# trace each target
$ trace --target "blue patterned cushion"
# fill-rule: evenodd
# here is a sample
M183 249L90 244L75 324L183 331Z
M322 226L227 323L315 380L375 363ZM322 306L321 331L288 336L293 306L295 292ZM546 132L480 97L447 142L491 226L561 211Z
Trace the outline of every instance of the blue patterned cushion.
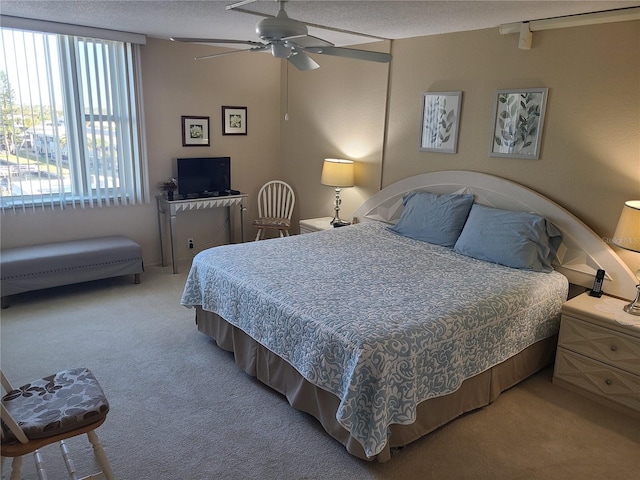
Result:
M264 217L253 221L253 225L258 227L269 228L282 228L286 229L290 228L290 220L285 218L275 217Z
M103 419L109 411L109 404L98 382L90 370L85 367L60 372L35 381L9 392L2 398L2 402L12 417L21 427L29 439L46 438L85 426ZM2 421L3 441L8 443L17 441L6 425Z

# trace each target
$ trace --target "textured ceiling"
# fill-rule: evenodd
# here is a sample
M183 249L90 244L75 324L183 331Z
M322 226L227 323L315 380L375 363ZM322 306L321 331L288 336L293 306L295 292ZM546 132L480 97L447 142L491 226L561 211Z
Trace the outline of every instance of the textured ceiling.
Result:
M290 17L303 22L382 38L395 39L496 27L501 24L639 6L640 1L619 1L615 0L597 1L430 1L358 0L344 1L322 0L311 1L291 0L286 3L286 10ZM262 17L248 12L276 15L278 7L274 0L261 0L241 7L242 11L228 11L224 8L235 1L145 0L1 0L1 14L139 33L158 38L181 37L209 37L242 40L256 40L255 25ZM367 42L371 39L332 30L310 28L308 33L328 40L340 46Z

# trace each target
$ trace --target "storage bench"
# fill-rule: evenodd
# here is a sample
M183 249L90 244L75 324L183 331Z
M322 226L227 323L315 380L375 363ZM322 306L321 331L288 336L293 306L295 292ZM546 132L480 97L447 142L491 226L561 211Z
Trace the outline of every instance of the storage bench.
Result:
M15 294L58 286L132 274L135 276L135 283L140 283L140 274L143 270L142 249L136 242L124 236L109 236L104 237L4 249L0 253L1 268L0 273L1 278L0 291L2 299L2 309L9 306L8 297Z

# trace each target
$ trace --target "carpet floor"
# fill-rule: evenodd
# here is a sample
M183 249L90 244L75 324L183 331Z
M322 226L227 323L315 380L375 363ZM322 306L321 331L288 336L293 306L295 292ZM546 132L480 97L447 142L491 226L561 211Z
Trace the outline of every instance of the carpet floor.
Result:
M56 371L79 366L90 367L102 385L112 406L106 421L97 431L117 478L134 480L267 479L299 480L378 479L545 479L638 479L640 468L640 422L553 385L551 366L501 395L494 404L463 416L409 446L394 452L389 463L366 462L350 456L340 444L328 436L315 419L290 407L285 398L262 385L236 367L233 357L196 329L193 311L178 305L188 268L182 265L180 274L173 275L170 268L149 267L138 286L127 276L13 296L10 308L1 311L0 356L1 368L15 386ZM90 474L95 465L91 449L84 436L69 441L74 461L82 475ZM50 480L68 478L57 446L48 446L42 451ZM22 470L24 479L37 478L32 458L25 457ZM10 460L5 462L2 479L9 477Z

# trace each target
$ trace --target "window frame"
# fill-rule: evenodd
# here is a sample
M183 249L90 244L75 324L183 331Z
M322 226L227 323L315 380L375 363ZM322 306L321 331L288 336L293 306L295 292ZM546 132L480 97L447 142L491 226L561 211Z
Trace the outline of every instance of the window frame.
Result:
M2 195L0 203L3 212L8 209L21 210L50 207L85 207L149 203L148 167L142 105L142 87L139 46L147 41L142 35L124 34L124 38L101 38L73 35L71 31L59 32L44 28L34 29L31 21L27 27L6 22L2 15L2 30L16 30L24 35L56 35L58 65L61 71L60 80L63 107L47 105L53 111L50 125L52 132L47 131L44 114L39 122L31 127L32 151L36 149L38 127L42 129L44 155L46 159L55 159L54 173L69 169L69 188L63 180L49 181L49 186L57 184L58 192ZM85 54L86 68L93 68L95 77L89 79L87 72L79 73L82 69L80 54ZM114 158L110 167L91 161L91 153L94 158ZM58 113L62 110L65 124L65 133L59 133ZM83 33L102 34L102 30L74 27ZM50 148L49 133L58 139L54 148ZM88 136L94 137L94 146L89 148ZM49 22L36 21L39 27L48 26ZM82 83L90 81L91 85L83 91ZM34 102L30 107L38 106L43 112L42 105ZM67 166L63 167L66 147ZM24 105L18 102L17 108L21 111ZM18 160L17 171L23 168ZM66 137L66 143L63 147L61 140ZM96 57L89 62L90 54ZM0 65L0 70L4 70L6 65ZM97 100L97 105L92 105L92 100ZM49 82L52 74L48 71ZM5 132L4 123L0 128ZM38 180L38 184L48 183ZM107 31L110 37L114 32ZM101 146L97 147L99 137Z

